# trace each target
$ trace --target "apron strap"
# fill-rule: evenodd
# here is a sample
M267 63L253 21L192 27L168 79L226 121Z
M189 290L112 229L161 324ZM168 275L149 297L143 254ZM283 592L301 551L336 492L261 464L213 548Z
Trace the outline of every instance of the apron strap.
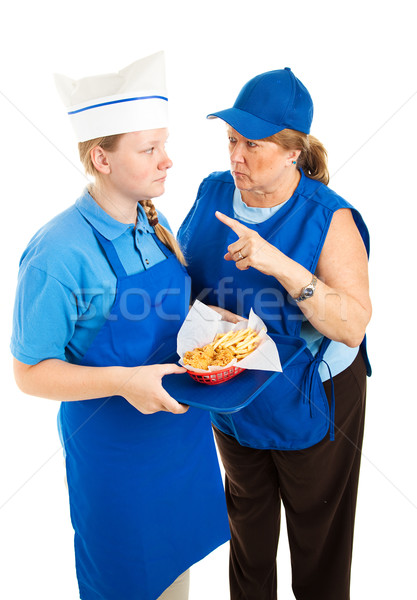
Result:
M329 338L324 337L317 354L312 361L305 375L303 389L303 394L304 402L310 402L310 414L312 418L315 413L316 407L314 403L313 392L315 376L317 377L320 363L323 362L327 366L331 383L331 396L330 419L330 440L334 442L335 436L335 402L334 383L330 367L323 357L331 342Z
M324 337L321 344L318 355L319 355L319 363L323 362L327 366L329 374L331 385L331 399L330 422L330 440L334 442L335 436L335 421L334 423L335 415L335 397L333 377L331 371L329 364L325 361L323 357L331 342L330 338Z
M324 336L321 343L317 354L316 357L320 357L320 359L322 359L329 346L331 342L332 341L328 338Z
M113 243L102 235L92 226L93 231L96 237L117 277L117 279L121 279L127 277L127 274L123 266L117 253Z
M328 363L323 359L320 360L326 365L328 369L331 386L331 399L330 422L330 440L334 442L335 436L335 399L334 384L332 375L330 367Z
M159 248L166 257L166 258L170 258L168 257L173 254L165 244L160 240L156 234L157 233L153 233L151 234L155 242Z
M113 243L102 235L94 226L90 221L85 215L81 213L83 217L91 227L94 234L101 247L109 262L113 270L116 275L117 279L121 279L127 277L127 274L120 260Z

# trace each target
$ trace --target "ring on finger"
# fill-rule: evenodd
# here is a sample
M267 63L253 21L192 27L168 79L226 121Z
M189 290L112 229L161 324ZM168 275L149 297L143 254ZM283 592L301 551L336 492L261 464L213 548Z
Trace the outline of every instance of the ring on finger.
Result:
M238 253L238 256L240 260L244 259L244 257L241 252L240 250Z

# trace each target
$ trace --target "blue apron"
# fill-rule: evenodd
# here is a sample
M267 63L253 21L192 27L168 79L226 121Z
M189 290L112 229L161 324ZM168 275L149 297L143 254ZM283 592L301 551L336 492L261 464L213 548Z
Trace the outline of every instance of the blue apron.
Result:
M211 174L201 185L196 202L179 230L178 237L188 263L188 271L192 278L193 296L209 304L215 304L248 318L251 306L264 321L269 331L283 335L299 337L303 316L296 303L276 279L251 268L245 271L238 271L234 262L224 260L228 245L236 241L236 234L213 215L217 209L234 219L233 206L234 180L229 172ZM242 445L260 449L296 450L310 447L324 438L330 427L330 438L334 439L334 393L330 407L317 369L330 343L329 338L324 338L318 353L314 358L308 348L250 404L239 412L230 415L213 413L212 420L215 426L226 434L234 436ZM314 274L334 211L340 208L350 208L367 249L369 248L367 229L358 212L349 204L321 183L308 178L302 172L300 182L291 199L274 215L262 223L244 225L260 233L263 238ZM366 350L363 344L365 359Z
M76 570L82 600L154 600L185 570L230 538L223 488L212 435L209 413L192 407L185 414L177 415L165 412L143 415L121 396L114 397L62 403L59 416L65 447L71 518L75 533ZM189 277L174 255L154 236L155 240L167 258L143 273L127 276L112 243L92 228L117 277L117 292L113 309L80 364L99 367L116 366L130 367L158 363L175 354L177 333L188 311L190 292Z

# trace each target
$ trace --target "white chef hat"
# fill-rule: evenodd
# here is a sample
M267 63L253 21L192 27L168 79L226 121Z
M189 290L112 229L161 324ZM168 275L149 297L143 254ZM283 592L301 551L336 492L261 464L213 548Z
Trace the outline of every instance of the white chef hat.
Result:
M168 101L165 83L165 71L164 52L161 51L137 61L116 73L105 74L74 80L59 74L54 75L56 86L68 111L69 116L79 142L110 135L167 127L168 123Z

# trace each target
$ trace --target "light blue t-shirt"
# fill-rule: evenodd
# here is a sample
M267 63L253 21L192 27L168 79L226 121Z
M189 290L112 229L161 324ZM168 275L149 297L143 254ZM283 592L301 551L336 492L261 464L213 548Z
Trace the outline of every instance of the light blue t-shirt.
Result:
M49 358L55 358L75 363L80 361L108 316L115 298L117 279L87 220L106 238L112 241L124 268L129 275L148 269L166 258L152 236L153 229L149 224L144 210L139 203L137 224L124 224L114 219L101 208L86 190L75 204L53 219L38 231L29 243L21 258L14 311L11 350L14 356L21 362L32 365ZM166 219L158 212L159 222L169 229Z
M285 202L275 206L266 208L260 207L248 207L242 199L240 190L236 188L234 193L233 204L234 216L241 221L253 224L264 222L273 215L287 203ZM329 365L333 377L344 370L351 365L358 353L359 347L351 348L340 342L332 341L325 353L324 358ZM304 316L301 328L300 337L306 340L307 346L313 355L316 355L324 336L317 330L313 326ZM319 373L323 382L330 378L327 366L322 362L319 366Z

